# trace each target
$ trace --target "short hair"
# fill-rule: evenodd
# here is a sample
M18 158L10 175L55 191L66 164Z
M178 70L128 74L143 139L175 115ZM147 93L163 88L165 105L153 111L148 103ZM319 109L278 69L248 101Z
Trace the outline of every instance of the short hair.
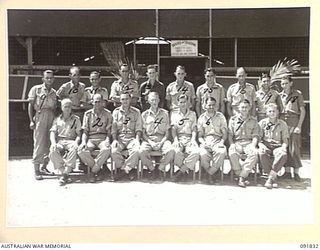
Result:
M216 72L214 68L210 67L208 69L207 67L204 71L205 75L207 72L212 72L215 76L216 74Z
M148 98L149 100L150 96L154 96L158 97L159 100L160 98L159 93L157 92L151 92L148 94Z
M46 70L43 72L43 76L46 74L50 74L54 75L54 72L51 70Z
M270 75L267 73L262 73L261 76L261 80L264 78L269 78L270 80Z
M103 96L101 94L97 93L93 95L92 99L94 99L96 97L100 97L100 99L103 99Z
M65 99L61 100L61 107L66 106L64 105L71 104L72 106L72 102L71 99L67 98L63 98Z
M270 108L274 108L279 111L279 110L278 106L274 103L270 103L265 106L266 110Z
M178 65L176 68L176 72L179 68L180 69L186 72L185 67L181 65Z
M247 104L251 105L250 101L247 99L245 99L239 102L239 107L240 105L241 104Z
M206 97L205 99L205 103L206 105L208 101L214 101L216 103L217 102L215 98L213 97Z
M101 73L97 71L93 71L90 73L90 77L92 75L98 75L99 79L101 75Z
M178 96L177 100L179 103L180 99L184 99L189 100L189 97L187 95L183 94L179 96Z
M237 69L237 73L241 68L247 75L247 71L245 67L238 67Z
M129 92L125 91L124 93L123 91L120 95L120 98L122 95L126 95L129 96L130 99L132 96Z
M147 72L149 69L153 69L157 72L158 72L157 67L157 65L148 65L147 68Z
M282 77L282 80L288 80L289 82L293 82L293 80L291 76L290 75Z
M78 70L80 73L80 68L78 66L74 66L70 68L69 72L70 74L72 70Z

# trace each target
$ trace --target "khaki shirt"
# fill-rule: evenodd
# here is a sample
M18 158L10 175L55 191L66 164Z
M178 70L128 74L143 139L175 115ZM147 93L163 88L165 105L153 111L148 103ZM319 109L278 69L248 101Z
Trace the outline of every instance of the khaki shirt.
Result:
M85 84L81 82L80 81L77 87L71 82L73 81L68 81L70 82L65 83L58 89L57 94L57 95L61 100L65 98L70 98L72 102L72 108L74 109L78 109L80 108L80 104L88 101L88 98L85 89Z
M281 120L282 119L277 119L275 123L270 122L269 118L265 118L259 122L260 130L260 135L262 142L268 142L272 144L279 145L281 145L285 140L289 139L289 134L288 127L285 121Z
M232 137L234 141L243 140L248 141L246 140L251 140L255 137L259 137L259 126L257 120L250 116L245 120L242 119L240 114L231 117L229 121L228 132Z
M93 86L91 86L86 88L85 89L85 90L87 94L87 96L89 100L88 102L92 103L93 97L95 94L99 94L102 95L103 100L108 101L109 95L108 90L105 88L101 87L101 86L94 89Z
M182 135L180 134L186 135L190 135L190 137L192 133L197 126L197 120L196 115L194 111L188 110L186 114L184 114L178 110L173 110L171 114L171 126L176 129L177 133L177 135Z
M238 112L238 107L241 101L245 100L246 98L250 103L251 105L256 101L255 86L249 83L245 83L244 87L242 88L238 82L233 84L228 88L227 93L227 100L231 105L233 109L237 112Z
M159 136L163 137L167 132L170 128L169 116L167 111L161 108L160 107L157 113L155 113L150 109L147 110L142 113L142 118L143 128L146 134L146 135L151 136L159 135Z
M301 91L293 89L292 89L288 96L283 90L280 94L280 95L284 109L284 113L289 115L291 114L300 115L300 107L304 107L305 106L304 101L303 95L302 95Z
M89 136L89 138L98 138L100 134L101 135L105 135L103 137L107 134L110 129L112 125L112 116L110 111L106 109L102 109L101 113L99 114L94 111L94 109L89 109L91 110L86 111L84 115L82 128Z
M204 111L204 107L205 99L209 97L211 97L215 98L217 107L217 110L220 111L221 109L221 103L225 98L225 91L224 87L220 84L219 83L215 83L212 87L209 87L207 83L204 83L197 88L196 94L197 102L200 102L201 104L201 113L205 112Z
M114 97L119 96L123 93L129 93L133 97L139 98L140 96L139 90L139 86L137 82L133 80L129 79L129 80L127 83L127 84L122 83L121 79L113 82L111 86L110 97L111 100Z
M257 112L260 113L266 113L266 105L272 103L273 103L279 106L280 103L281 105L281 107L278 107L280 113L282 111L282 105L281 100L279 103L278 101L280 97L278 92L275 90L271 89L267 92L265 92L261 89L259 89L256 93Z
M183 94L188 96L189 98L189 102L191 105L191 100L194 99L195 99L195 93L194 86L191 82L185 81L183 83L180 87L176 81L169 84L166 89L166 98L167 100L171 100L171 104L170 109L171 110L178 108L178 97Z
M72 113L70 117L69 118L65 120L63 119L63 115L58 116L53 122L53 124L50 130L51 132L55 132L56 136L60 139L73 140L75 140L77 136L80 136L81 130L81 122L79 117L73 114Z
M218 112L217 112L212 116L208 115L206 111L205 113L201 114L199 118L198 119L198 124L197 129L198 127L198 132L202 133L204 137L211 135L213 135L221 137L223 136L223 132L224 128L226 133L227 129L228 129L226 119L222 113Z
M133 138L136 136L136 132L139 131L143 132L142 131L142 120L140 111L136 108L132 107L130 107L127 113L121 106L116 108L113 112L112 134L117 134L119 138L120 139L124 139Z
M39 112L43 109L49 109L53 110L56 108L57 104L57 98L56 91L52 87L49 91L46 87L44 83L42 84L33 86L30 90L28 96L28 101L33 103L33 106L36 111Z

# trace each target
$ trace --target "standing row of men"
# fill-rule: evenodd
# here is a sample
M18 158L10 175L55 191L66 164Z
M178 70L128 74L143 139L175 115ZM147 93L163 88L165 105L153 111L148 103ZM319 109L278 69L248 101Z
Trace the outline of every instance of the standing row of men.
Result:
M195 91L193 84L185 80L186 72L183 66L178 66L175 71L176 81L169 84L166 90L163 84L157 80L157 74L155 66L149 66L147 70L148 80L139 87L138 83L129 78L129 67L123 64L120 69L121 78L112 84L109 99L108 91L100 86L100 76L98 72L91 72L90 77L91 87L87 88L80 81L80 71L76 66L70 69L70 82L63 84L57 92L51 87L53 82L53 71L44 71L43 84L34 86L29 93L29 108L30 128L34 129L34 148L33 161L37 179L41 179L41 172L45 171L48 161L49 137L51 141L51 152L50 157L58 168L65 168L61 183L66 183L77 154L85 164L92 168L92 181L94 181L102 165L111 153L117 168L123 167L116 179L128 174L132 178L132 171L140 157L142 162L156 176L149 152L153 150L162 150L163 156L159 170L165 171L165 166L174 158L174 164L180 168L174 179L182 179L189 170L193 170L200 155L202 165L208 174L210 183L214 173L220 168L226 153L225 140L229 137L229 155L232 167L236 174L240 176L239 185L245 187L247 175L257 161L257 145L261 156L261 165L266 169L273 169L266 185L270 188L277 175L273 174L286 163L286 151L288 145L289 157L288 166L294 167L294 179L299 180L298 169L301 165L300 156L300 132L305 113L302 93L292 88L292 79L286 78L281 81L283 92L279 93L271 89L270 78L266 75L262 76L260 89L256 92L253 86L245 81L246 73L244 68L238 68L237 73L238 82L230 86L225 99L225 89L215 81L216 73L211 67L205 71L206 82ZM57 99L60 98L63 113L53 122ZM112 113L104 108L108 100L113 102L117 108ZM90 154L95 147L100 149L99 155L94 160ZM224 116L225 109L225 101L229 118L229 127ZM140 111L134 107L140 102L143 111L141 117ZM125 160L122 153L126 148L129 157ZM160 107L170 107L170 119L167 111ZM274 161L270 165L270 153L275 157ZM279 110L285 122L278 119ZM291 176L290 168L286 167L286 174ZM62 152L66 151L65 158L60 157ZM80 145L80 130L83 131ZM290 128L286 133L286 122ZM254 119L257 110L258 120ZM212 157L214 164L209 164ZM168 132L171 126L172 134ZM173 143L168 140L171 136ZM200 150L197 146L200 141Z

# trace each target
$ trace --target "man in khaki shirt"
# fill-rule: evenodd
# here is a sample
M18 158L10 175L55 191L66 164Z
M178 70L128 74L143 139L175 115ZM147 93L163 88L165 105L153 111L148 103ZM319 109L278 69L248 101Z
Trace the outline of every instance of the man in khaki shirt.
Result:
M166 94L167 106L170 111L174 110L175 109L179 109L179 107L178 100L180 95L184 95L188 96L188 108L193 110L194 109L195 99L196 97L193 83L190 82L185 80L185 78L187 74L184 66L178 65L174 74L175 74L176 80L168 85L166 89Z
M294 170L294 179L297 181L301 181L299 174L299 170L302 166L301 159L301 154L300 150L301 146L301 130L304 119L306 114L304 100L302 92L293 88L293 81L291 77L286 77L281 80L281 86L283 90L280 94L284 109L282 115L281 113L281 118L287 123L290 137L289 136L288 158L287 165L286 163L284 178L292 178L291 173L291 166Z
M226 148L224 143L227 138L227 123L225 118L223 114L215 111L216 104L216 100L212 97L207 97L204 102L204 107L206 111L199 117L198 122L198 134L200 145L200 158L201 166L205 169L209 176L209 183L213 185L213 176L216 171L222 168L227 152ZM212 159L212 166L210 166L210 162Z
M102 96L105 109L107 106L108 99L109 97L108 90L100 85L101 80L101 76L99 72L95 71L94 71L90 73L90 77L89 78L91 85L90 87L85 88L85 90L87 94L88 101L88 105L91 109L92 107L93 96L96 94L100 94Z
M283 167L287 160L287 152L288 140L289 136L287 124L282 120L278 118L279 113L277 105L273 103L271 103L266 106L266 113L267 117L259 122L260 129L260 136L261 140L258 145L259 145L259 154L260 162L262 166L264 172L268 174L268 179L264 186L270 189L275 186L275 179L276 181L278 171ZM275 157L272 162L271 156Z
M130 105L131 101L131 95L128 93L121 93L120 98L121 106L117 108L113 111L112 138L113 138L112 147L112 158L116 168L120 170L120 168L124 171L119 173L115 176L115 180L118 180L126 176L131 180L134 180L135 176L133 169L138 167L139 156L140 141L142 137L142 121L140 111ZM126 149L128 152L128 156L126 160L123 154Z
M143 166L147 166L153 174L153 179L155 179L157 175L156 171L153 165L150 154L151 150L160 151L162 154L162 156L158 170L163 173L166 171L165 167L173 161L174 157L174 151L172 147L171 143L168 139L170 126L169 116L168 111L158 107L160 100L158 92L150 92L148 95L148 101L150 105L150 108L142 113L143 135L143 140L142 144L140 148L140 158ZM161 174L158 176L163 180L163 175Z
M220 84L216 82L216 73L214 69L212 68L207 68L205 71L205 76L206 82L198 87L196 93L196 110L198 117L203 113L205 112L205 100L209 97L213 97L216 101L216 111L220 111L223 115L225 111L225 91L224 87Z
M131 99L131 106L136 107L137 107L140 96L139 87L139 85L137 81L130 79L129 74L130 74L129 70L129 66L126 64L122 64L119 71L121 79L120 77L120 79L113 82L111 86L110 97L110 101L112 101L113 102L115 107L119 107L121 105L120 96L123 93L129 93L131 96L130 101Z
M197 131L197 121L195 112L189 109L188 100L188 96L184 95L180 95L178 98L179 109L172 111L171 116L171 125L172 129L173 145L175 152L174 164L179 167L179 172L175 175L174 180L176 181L187 178L186 174L189 173L189 170L195 170L195 165L199 158L199 149L198 145L196 141Z
M239 178L238 186L245 187L249 183L246 180L249 174L255 166L257 162L258 158L257 146L259 138L259 126L257 120L251 116L250 117L249 110L251 109L250 104L248 100L245 100L239 103L239 113L232 117L229 121L229 125L228 134L230 146L229 150L229 154L230 162L232 169Z
M49 132L53 122L57 105L57 99L56 90L52 88L54 81L54 76L53 71L47 70L43 72L42 82L44 83L37 85L33 86L30 90L28 96L29 105L28 106L28 114L30 122L30 127L33 131L33 142L34 140L32 162L34 164L35 178L37 180L43 180L42 174L53 174L48 171L46 167L49 161L49 156L48 158L50 142L49 136ZM40 163L42 166L40 170Z
M277 105L279 110L282 111L283 107L281 99L279 94L276 90L272 89L271 90L271 85L270 76L267 74L262 74L259 89L256 93L256 101L257 117L258 121L262 120L262 119L266 118L266 106L271 103L273 103Z
M50 154L49 156L53 164L55 169L59 170L62 176L59 180L60 185L65 185L69 180L69 174L75 167L77 156L77 149L80 142L81 130L81 123L80 118L72 113L72 102L70 99L66 98L61 101L62 114L55 119L52 126L50 130L50 142L51 140Z
M110 134L112 123L112 116L110 110L104 109L102 96L99 94L95 94L93 97L93 108L85 112L82 126L83 130L82 139L81 144L78 149L78 154L80 158L87 166L91 168L90 182L94 183L97 179L102 181L102 176L99 172L102 167L102 165L106 163L106 161L110 155ZM95 159L93 157L91 152L97 149L99 152Z
M79 81L81 76L79 67L73 67L71 68L70 69L70 74L69 72L70 81L61 85L61 86L57 91L57 95L61 101L65 98L67 98L71 99L72 103L72 110L74 114L78 116L82 119L84 113L87 108L87 95L85 91L85 84Z
M249 101L250 105L250 109L249 113L253 116L257 115L256 114L256 113L255 100L256 102L255 87L251 84L246 82L247 73L244 67L237 68L237 72L236 76L238 80L238 82L233 84L228 88L227 93L227 109L229 117L233 116L239 112L239 105L242 101L246 100Z

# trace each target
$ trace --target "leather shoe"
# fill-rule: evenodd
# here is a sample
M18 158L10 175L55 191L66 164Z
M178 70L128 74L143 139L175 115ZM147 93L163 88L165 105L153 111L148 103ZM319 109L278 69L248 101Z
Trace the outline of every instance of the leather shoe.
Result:
M279 177L282 179L292 179L291 173L290 172L286 172L281 176Z
M238 186L245 188L246 188L246 186L245 181L243 177L239 177Z
M294 173L294 180L298 182L302 181L301 180L301 179L298 173Z
M40 174L47 175L54 175L54 173L49 171L45 166L41 167L40 171L42 173Z

